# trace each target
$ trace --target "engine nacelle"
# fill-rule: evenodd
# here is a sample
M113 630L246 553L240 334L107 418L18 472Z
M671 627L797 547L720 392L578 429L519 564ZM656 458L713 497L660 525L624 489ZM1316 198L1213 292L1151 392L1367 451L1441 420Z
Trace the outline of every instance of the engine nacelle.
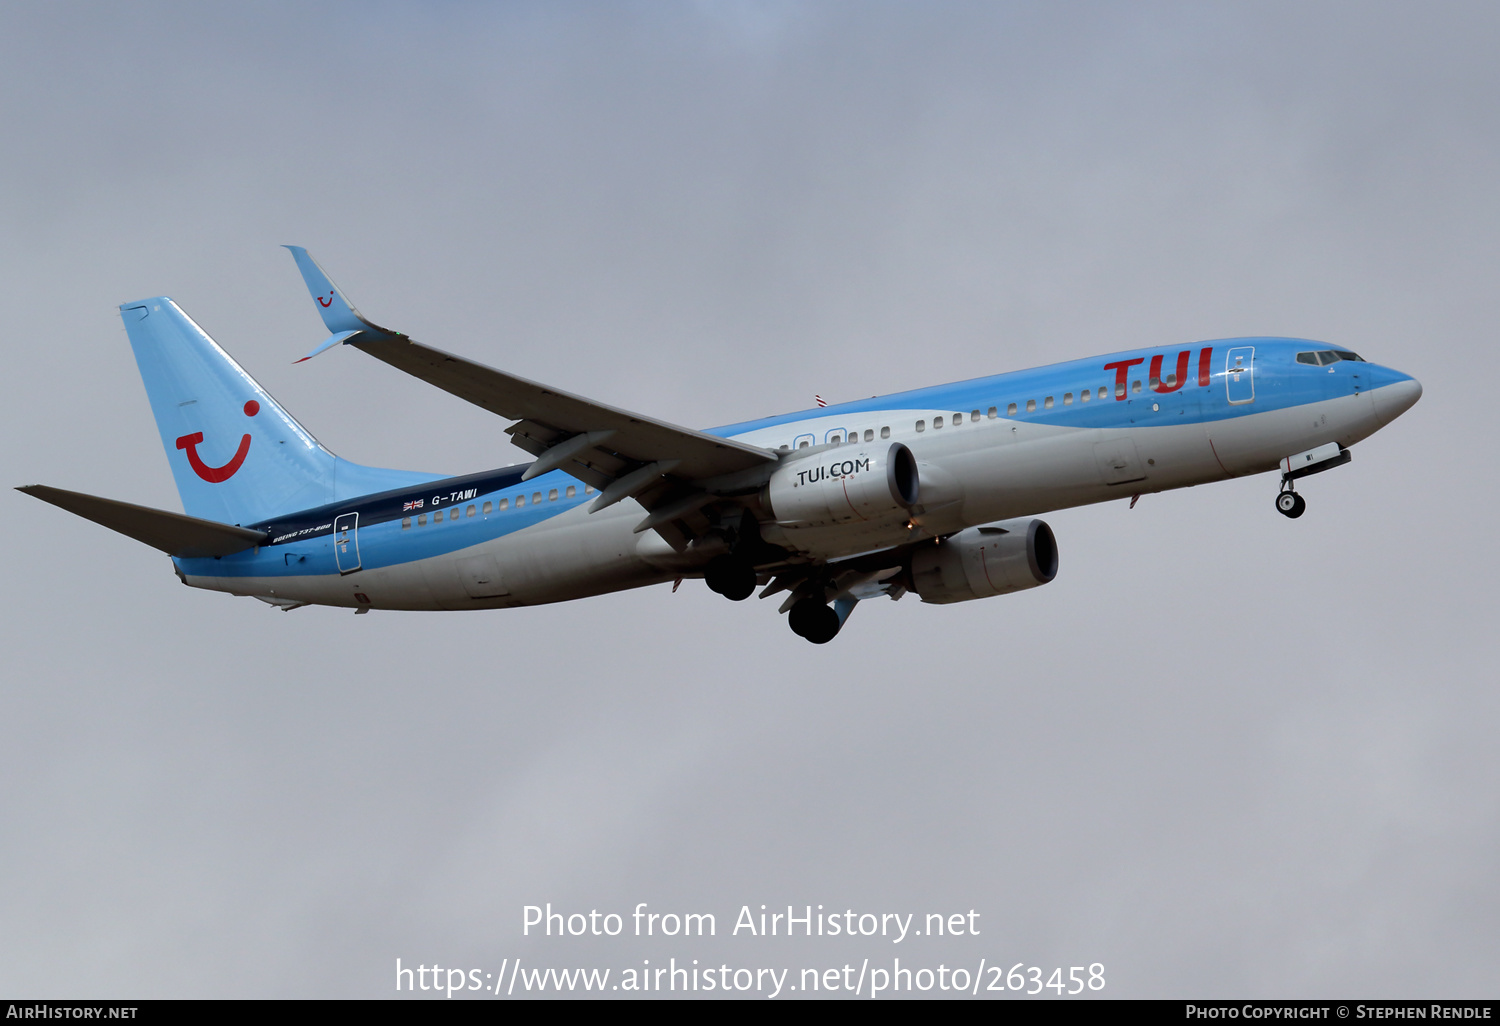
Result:
M942 604L984 598L1030 588L1051 582L1058 571L1058 548L1050 527L1039 519L1023 518L960 531L934 545L920 545L912 554L910 568L911 587L924 602Z
M905 512L918 501L919 487L916 461L905 444L893 443L883 450L857 443L788 462L774 471L761 496L777 521L785 525L818 526L890 519Z

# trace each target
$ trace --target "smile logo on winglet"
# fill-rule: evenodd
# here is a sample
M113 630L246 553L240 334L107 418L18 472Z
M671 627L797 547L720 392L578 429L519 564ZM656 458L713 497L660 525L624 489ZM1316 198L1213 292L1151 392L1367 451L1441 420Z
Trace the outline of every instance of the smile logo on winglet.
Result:
M326 308L330 307L333 301L334 293L330 291L327 300L320 296L316 297L317 301L321 307Z
M244 434L233 457L224 465L217 467L208 466L197 453L197 446L205 440L202 432L195 432L176 439L176 448L185 450L191 467L200 478L209 483L221 483L232 477L242 465L248 453L252 439L249 433ZM254 417L259 411L259 403L253 399L247 402L243 408L246 417Z

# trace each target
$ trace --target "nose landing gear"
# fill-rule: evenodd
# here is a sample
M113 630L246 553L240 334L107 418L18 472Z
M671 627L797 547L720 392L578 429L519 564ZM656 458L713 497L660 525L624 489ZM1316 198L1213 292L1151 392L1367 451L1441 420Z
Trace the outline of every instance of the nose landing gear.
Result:
M1283 482L1283 489L1276 498L1276 509L1285 516L1294 519L1300 517L1306 510L1306 501L1292 489L1290 479Z
M1329 442L1281 460L1281 489L1276 499L1276 509L1289 518L1298 518L1305 512L1306 506L1305 500L1294 492L1294 480L1322 472L1350 463L1352 454L1338 442Z

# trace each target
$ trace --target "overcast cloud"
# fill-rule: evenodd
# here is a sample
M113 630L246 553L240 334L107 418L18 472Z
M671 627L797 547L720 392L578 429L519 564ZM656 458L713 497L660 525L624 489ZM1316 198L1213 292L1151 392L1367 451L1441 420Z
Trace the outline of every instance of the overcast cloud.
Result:
M498 971L501 961L622 968L670 959L798 969L902 958L904 965L1105 965L1108 996L1495 996L1500 955L1500 706L1495 673L1496 343L1500 263L1500 10L1490 3L707 4L0 4L0 293L6 313L0 476L181 509L115 305L169 293L332 450L359 463L456 473L521 461L496 418L348 349L292 366L324 334L282 243L306 244L367 315L431 344L605 401L699 427L764 415L1124 348L1257 333L1316 337L1416 375L1426 397L1337 471L1308 480L1303 519L1276 516L1271 475L1053 514L1063 569L1046 589L951 607L865 602L832 645L794 638L770 602L728 603L696 581L545 608L465 614L291 612L181 586L162 555L10 490L0 496L9 541L0 618L0 992L12 996L388 996L396 961ZM979 911L980 937L793 941L728 935L741 905L907 913ZM715 912L713 940L522 938L521 907L548 902L561 910Z

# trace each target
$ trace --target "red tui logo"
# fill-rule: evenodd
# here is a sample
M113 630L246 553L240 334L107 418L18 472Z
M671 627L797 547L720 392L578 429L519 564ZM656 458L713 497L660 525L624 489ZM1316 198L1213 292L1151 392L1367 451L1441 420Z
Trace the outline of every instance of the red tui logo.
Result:
M210 483L221 483L232 477L240 468L248 453L252 439L249 433L244 434L233 457L226 463L217 467L207 465L198 454L197 447L205 438L201 431L176 438L176 448L186 451L189 463L196 474L202 479ZM247 417L254 417L259 411L259 403L253 399L246 402L244 412Z

